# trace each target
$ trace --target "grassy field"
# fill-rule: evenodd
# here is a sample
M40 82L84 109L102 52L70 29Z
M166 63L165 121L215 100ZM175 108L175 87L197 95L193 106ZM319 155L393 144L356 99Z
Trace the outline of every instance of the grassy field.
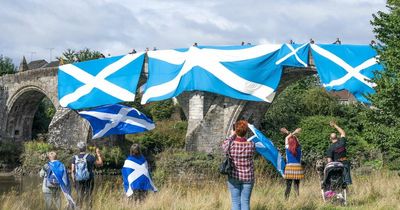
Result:
M274 180L258 177L251 199L251 209L261 210L262 209L364 209L400 209L400 178L395 172L378 172L367 176L353 176L354 183L350 188L348 203L347 207L342 207L327 203L323 203L320 194L319 185L317 177L308 177L308 179L301 183L300 196L296 197L293 196L286 202L283 195L284 188L284 184L283 180ZM93 209L131 209L135 208L144 209L180 209L184 210L189 209L230 209L230 197L224 179L206 182L195 182L191 183L186 180L177 181L170 182L159 187L159 193L150 193L144 202L138 204L128 201L124 198L120 181L104 183L102 186L95 190L95 196L93 205ZM0 209L43 209L43 196L41 192L41 185L36 188L18 195L14 192L4 195L0 199Z

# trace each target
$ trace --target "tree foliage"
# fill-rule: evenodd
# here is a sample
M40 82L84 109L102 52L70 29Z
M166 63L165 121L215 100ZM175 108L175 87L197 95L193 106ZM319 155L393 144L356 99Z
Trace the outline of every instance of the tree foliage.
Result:
M3 55L0 55L0 76L4 75L5 74L11 74L16 72L16 68L14 64L12 63L12 59L8 57L4 57Z
M275 100L268 111L265 116L264 128L267 136L271 138L274 143L284 153L284 136L279 132L279 128L286 127L291 131L300 126L303 130L299 137L303 150L303 159L308 166L312 167L316 160L323 158L330 143L329 138L329 134L337 131L329 126L329 121L333 120L337 122L346 132L348 140L348 154L354 165L360 165L372 160L377 160L381 161L381 154L385 154L387 165L390 165L396 158L398 154L394 148L394 138L393 131L387 131L388 127L375 127L374 121L369 117L375 112L368 107L361 104L352 104L348 105L340 104L337 99L320 87L318 82L315 77L310 77L291 85L282 92ZM385 136L383 135L377 136L376 131L385 132ZM373 115L377 118L381 115ZM386 153L381 151L388 151Z
M59 60L63 60L61 61L65 64L76 62L79 62L97 59L99 58L103 58L104 56L103 54L98 51L92 50L88 49L90 48L85 48L85 49L77 51L76 51L72 49L68 49L63 52L62 56L57 58Z
M378 40L382 43L378 45L377 50L381 61L385 68L385 71L377 73L377 77L373 80L377 85L376 90L377 94L371 96L371 99L374 105L389 115L393 115L400 117L400 73L400 4L400 0L388 0L387 4L388 12L379 11L377 14L374 14L371 23L374 27L374 31Z

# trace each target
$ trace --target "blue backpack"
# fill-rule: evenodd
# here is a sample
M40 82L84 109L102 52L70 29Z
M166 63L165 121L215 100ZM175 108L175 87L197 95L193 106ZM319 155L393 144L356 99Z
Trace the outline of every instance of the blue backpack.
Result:
M80 159L78 155L75 155L75 180L78 181L84 181L89 180L90 176L89 169L88 171L87 158L88 154L86 154L81 158Z
M56 188L60 186L60 184L57 178L53 172L50 168L50 165L49 168L47 171L46 183L46 187L52 188Z

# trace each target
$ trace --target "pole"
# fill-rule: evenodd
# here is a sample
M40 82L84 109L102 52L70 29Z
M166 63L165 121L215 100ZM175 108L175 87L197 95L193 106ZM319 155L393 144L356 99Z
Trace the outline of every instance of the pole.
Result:
M52 60L52 51L55 49L53 48L46 48L49 49L49 56L50 54L49 60L49 64Z

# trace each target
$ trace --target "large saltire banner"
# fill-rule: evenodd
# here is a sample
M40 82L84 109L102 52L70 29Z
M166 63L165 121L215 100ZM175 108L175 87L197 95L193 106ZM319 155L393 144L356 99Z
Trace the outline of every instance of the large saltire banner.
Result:
M149 62L148 64L149 76L141 103L143 104L152 101L157 101L167 99L176 96L185 91L190 91L197 90L211 92L242 100L261 101L271 102L274 98L275 92L280 80L282 71L282 67L275 64L281 45L270 45L242 46L214 47L191 47L187 49L148 51Z
M79 109L98 106L108 104L112 104L124 101L134 101L135 97L136 89L144 61L144 53L138 53L136 54L130 54L123 56L118 56L64 65L59 67L58 76L58 92L59 102L61 106L73 109Z
M377 54L375 50L370 45L334 45L330 44L326 45L321 45L311 44L312 55L322 84L327 90L347 90L353 94L359 102L369 103L369 102L365 95L375 93L374 87L377 85L370 81L374 76L374 72L383 70L383 66L378 63L376 58Z
M308 67L309 53L310 45L307 43L303 44L283 44L279 52L277 59L275 63L277 65L281 65L293 67Z

